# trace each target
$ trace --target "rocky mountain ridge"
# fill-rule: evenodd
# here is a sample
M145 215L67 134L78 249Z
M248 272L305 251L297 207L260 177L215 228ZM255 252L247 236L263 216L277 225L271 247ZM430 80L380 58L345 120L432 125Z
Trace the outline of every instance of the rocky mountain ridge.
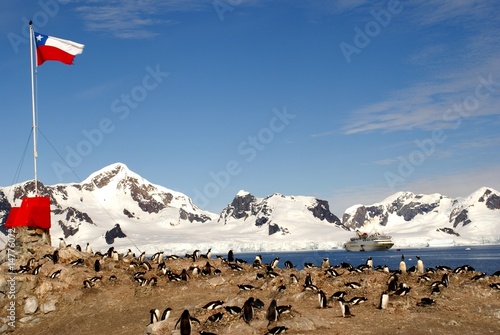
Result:
M264 248L263 244L256 245L253 241L258 240L269 245L296 243L294 248L341 246L352 230L377 231L393 234L423 234L427 240L466 237L491 243L500 243L500 196L498 191L484 187L465 198L455 199L439 194L416 194L409 192L399 192L378 203L370 205L356 205L347 209L340 220L330 209L328 201L306 196L289 196L276 193L261 199L245 191L240 191L219 215L201 210L186 195L151 183L127 168L124 164L116 163L99 170L80 183L64 184L49 186L38 183L38 193L51 199L53 241L64 238L74 243L88 241L102 245L133 245L134 241L148 244L152 248L159 243L167 244L180 243L186 247L194 240L205 240L214 245L221 239L227 241L222 245L229 245L237 240L251 248ZM34 181L30 181L0 189L0 229L2 229L11 207L19 205L23 197L34 194ZM196 232L202 228L206 235L201 236Z

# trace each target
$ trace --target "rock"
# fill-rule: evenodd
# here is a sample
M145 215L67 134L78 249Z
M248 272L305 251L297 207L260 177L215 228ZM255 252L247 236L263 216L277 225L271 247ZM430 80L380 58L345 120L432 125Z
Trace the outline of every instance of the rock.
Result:
M8 327L8 326L7 324L3 324L2 328L1 326L0 329L0 333L3 333L7 331Z
M41 311L45 314L55 311L56 311L56 301L48 301L41 305Z
M42 284L35 288L35 294L40 297L44 297L46 294L52 290L52 283L48 281L46 281L42 283Z
M25 314L30 315L30 314L34 314L37 310L39 305L38 300L35 296L31 296L26 299L24 309Z

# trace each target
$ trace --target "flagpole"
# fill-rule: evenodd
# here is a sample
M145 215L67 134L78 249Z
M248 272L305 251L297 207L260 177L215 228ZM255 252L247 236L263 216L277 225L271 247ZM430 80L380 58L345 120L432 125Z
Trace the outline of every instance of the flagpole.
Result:
M33 38L34 34L32 25L32 21L29 22L30 30L30 52L31 74L31 84L32 98L31 96L32 102L32 119L33 141L33 147L34 169L34 178L35 192L35 196L38 196L37 177L37 130L36 119L35 96L35 82L34 75L35 77L34 68L34 61L33 42L34 44Z

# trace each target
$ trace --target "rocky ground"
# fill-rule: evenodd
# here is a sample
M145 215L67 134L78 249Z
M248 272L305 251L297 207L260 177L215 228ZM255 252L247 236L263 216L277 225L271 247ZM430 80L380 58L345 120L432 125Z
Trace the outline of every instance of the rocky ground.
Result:
M0 330L5 333L38 335L53 334L85 335L90 334L122 335L137 334L180 334L174 326L184 309L201 322L193 324L192 334L198 334L202 331L218 334L265 334L275 326L287 326L286 334L460 334L500 334L500 290L493 288L489 284L500 282L500 277L488 276L479 280L470 280L479 273L471 272L456 274L450 273L450 287L441 287L441 293L431 295L431 282L442 280L443 272L429 273L430 281L418 281L419 274L401 274L398 281L412 287L407 296L390 295L387 309L378 309L380 295L388 286L389 273L373 270L351 272L344 268L334 268L340 276L331 278L321 266L305 270L285 269L282 259L274 271L279 275L271 279L265 268L255 269L251 264L241 265L242 271L231 269L227 262L214 256L210 259L188 259L166 260L165 265L172 274L180 274L184 268L191 275L187 281L172 281L158 269L158 264L150 260L153 269L148 270L142 265L131 266L135 260L122 257L118 260L90 253L80 252L72 247L60 248L58 263L43 255L52 254L55 248L46 245L22 252L16 259L15 267L18 271L21 265L27 265L29 258L35 258L26 273L8 273L9 262L2 263L0 282L0 307L3 326ZM346 300L358 296L367 298L367 302L349 307L353 317L343 318L338 300L330 299L327 308L319 308L318 294L313 290L305 290L304 285L307 272L311 275L313 284L329 297L336 291L347 291ZM231 315L223 308L208 310L202 307L209 302L222 299L224 306L242 306L249 297L259 298L264 304L264 308L255 310L255 318L247 324L239 315ZM273 298L280 305L292 305L291 312L280 315L279 320L268 326L266 311ZM168 320L150 324L150 309L159 309L161 313L166 308L173 309ZM141 277L146 279L157 278L157 285L141 285L133 276L138 272L146 272ZM189 269L197 266L202 270L208 261L212 267L210 275L195 275ZM417 306L418 302L426 296L436 300L433 306ZM9 296L11 277L16 280L15 298ZM9 325L9 307L15 302L14 322ZM215 313L224 313L220 321L212 322L207 319ZM89 287L84 287L83 281L102 276ZM349 282L359 282L361 288L349 288L344 285ZM253 285L253 290L243 291L237 286L244 284ZM95 260L100 260L101 271L94 271ZM71 265L72 261L82 258L83 264ZM291 274L297 275L298 283L291 282ZM57 278L50 278L57 270L62 270ZM37 265L41 265L38 274L32 274ZM277 290L282 284L287 288L282 291ZM257 280L257 273L265 275Z

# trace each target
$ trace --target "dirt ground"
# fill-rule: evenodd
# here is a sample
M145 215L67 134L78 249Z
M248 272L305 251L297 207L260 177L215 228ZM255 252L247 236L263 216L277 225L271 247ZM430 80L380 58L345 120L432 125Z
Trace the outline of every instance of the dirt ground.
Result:
M407 296L390 295L388 308L378 309L380 295L388 286L389 273L365 269L362 273L351 273L345 269L337 268L338 277L329 277L320 267L304 270L284 269L281 263L275 271L279 276L272 278L266 275L266 269L254 269L251 264L242 265L243 271L235 271L220 259L213 258L208 260L213 267L210 275L190 275L188 281L171 281L151 262L153 269L147 270L139 266L132 268L129 260L114 260L68 249L60 252L60 260L56 265L41 253L36 254L34 266L43 264L38 275L8 273L6 264L1 265L3 279L16 278L16 327L8 326L6 333L29 335L63 334L80 335L100 334L113 335L146 334L180 334L179 329L173 327L184 309L201 322L193 324L192 335L202 331L218 334L267 334L268 330L278 325L287 327L285 334L345 335L362 334L500 334L500 290L492 288L489 284L500 282L500 277L487 277L481 280L470 280L476 273L450 274L450 286L441 288L441 294L431 295L431 282L441 280L443 272L429 273L430 281L418 281L419 274L402 274L398 279L412 288ZM356 296L367 297L366 303L350 306L353 317L343 318L338 300L330 300L328 308L319 308L318 293L303 288L307 271L311 274L313 284L330 296L337 291L347 291L346 300ZM238 315L229 315L224 308L209 310L201 308L210 301L223 300L225 306L242 306L249 297L259 298L265 304L264 309L255 309L255 318L248 324ZM56 302L56 310L45 314L39 307L28 322L23 321L25 301L28 296L36 296L40 306L45 302ZM194 266L205 267L207 259L166 260L166 265L175 275ZM276 299L279 305L292 305L291 313L281 315L278 321L268 326L266 311L272 299ZM167 320L150 325L150 310L158 308L161 312L168 307L173 310ZM145 272L143 278L157 277L157 286L142 286L132 277L139 271ZM5 318L11 300L5 294L0 300L1 317ZM92 288L84 288L83 281L96 276L103 276ZM431 297L437 301L433 306L416 306L423 297ZM213 323L207 320L209 316L219 312L225 313L221 320ZM345 282L359 282L362 287L354 289L346 287ZM243 291L238 288L239 283L255 286L253 290ZM103 269L97 273L94 269L94 261L99 258ZM71 266L70 262L79 258L84 258L84 265ZM50 275L60 268L62 272L58 278L50 279ZM292 283L290 277L293 272L298 278L298 283ZM287 287L279 293L277 288L283 284ZM263 279L256 279L257 272L263 274ZM217 268L221 274L213 274ZM113 274L117 280L109 280Z

